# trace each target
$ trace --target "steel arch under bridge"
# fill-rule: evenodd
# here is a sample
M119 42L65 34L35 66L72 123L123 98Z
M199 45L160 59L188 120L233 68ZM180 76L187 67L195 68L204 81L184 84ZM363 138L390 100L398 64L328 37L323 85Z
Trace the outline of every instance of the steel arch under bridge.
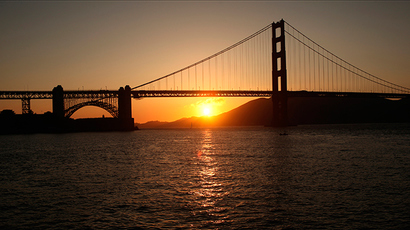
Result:
M94 106L99 107L105 110L109 113L115 118L119 118L118 97L118 91L99 90L101 91L64 91L64 117L68 118L72 116L76 111L84 107L89 106Z
M88 106L94 106L99 107L105 110L111 114L114 118L118 118L119 113L118 108L114 105L103 101L97 100L99 101L93 101L83 102L70 107L64 111L64 117L69 118L78 110L83 107Z

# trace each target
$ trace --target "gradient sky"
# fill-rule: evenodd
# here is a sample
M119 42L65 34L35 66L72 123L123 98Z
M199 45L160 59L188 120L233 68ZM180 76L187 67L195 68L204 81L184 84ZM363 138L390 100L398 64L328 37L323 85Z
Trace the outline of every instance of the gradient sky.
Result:
M175 71L213 54L244 38L271 23L283 19L322 46L354 65L376 76L406 87L410 87L410 1L404 1L306 1L192 1L96 1L20 2L0 2L0 90L49 90L58 85L62 85L65 90L86 89L94 90L103 89L117 89L124 85L136 86ZM143 122L151 120L172 121L180 118L200 115L201 111L197 105L207 103L205 98L189 98L157 99L133 100L133 116L136 122ZM227 111L251 99L249 98L225 98L215 104L215 113ZM51 101L32 100L31 106L34 112L41 113L51 110ZM0 101L0 110L12 109L21 114L21 101ZM84 108L75 113L75 117L87 116L92 113L100 116L107 113L101 109L92 109Z

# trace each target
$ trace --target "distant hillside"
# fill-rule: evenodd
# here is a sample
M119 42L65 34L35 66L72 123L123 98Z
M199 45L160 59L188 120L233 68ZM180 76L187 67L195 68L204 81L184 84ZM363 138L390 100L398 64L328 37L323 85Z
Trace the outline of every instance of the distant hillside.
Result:
M272 109L271 100L260 98L255 100L248 102L230 111L216 116L210 117L198 117L184 118L171 122L165 122L153 121L142 124L136 124L140 129L159 128L180 128L203 127L226 126L261 126L265 125L268 120L269 122L272 115Z
M327 124L350 123L367 123L402 122L410 122L410 99L394 100L390 100L382 98L325 98L305 98L289 98L288 109L289 119L292 124Z
M267 125L270 123L272 115L272 103L270 99L261 98L245 103L245 104L234 109L230 111L219 115L215 117L213 124L217 126L262 126Z
M138 123L135 124L140 128L147 129L151 128L155 128L165 124L168 124L169 122L152 121L151 121L147 122L142 124Z
M368 123L387 122L410 122L410 99L394 100L389 100L381 98L366 98L362 99L356 98L310 98L288 98L288 112L289 122L291 125L306 124ZM270 124L272 115L272 104L270 99L260 98L249 102L230 111L213 117L197 117L185 118L172 122L161 122L155 121L142 124L137 124L139 128L143 129L150 128L178 128L228 126L262 126Z

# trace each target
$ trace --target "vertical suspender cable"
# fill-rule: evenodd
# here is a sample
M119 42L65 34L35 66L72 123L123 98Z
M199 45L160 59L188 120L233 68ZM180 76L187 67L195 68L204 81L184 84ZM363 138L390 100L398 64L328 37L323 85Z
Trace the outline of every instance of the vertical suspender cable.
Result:
M316 64L315 66L316 60L315 62L316 57L314 51L313 54L313 87L315 91L316 87L316 83L315 85L316 81ZM314 50L314 46L313 44L313 48Z
M321 77L320 70L321 72L320 63L320 59L321 57L319 51L320 50L318 46L318 56L317 54L318 58L318 79L319 87L319 91L321 91Z
M230 66L231 68L231 64L230 60L231 62L230 55L232 53L228 53L227 56L227 72L228 86L228 90L231 90L231 70ZM236 50L235 48L234 50Z
M328 84L327 91L330 91L330 80L329 65L329 61L327 61L327 76Z
M312 90L311 83L311 60L310 49L308 49L308 59L309 69L308 67L309 73L309 90L313 91Z
M331 75L332 79L331 77L332 81L332 84L331 91L334 91L334 64L332 64L332 74ZM332 58L332 63L334 63L333 60L333 55L331 56Z
M226 80L226 77L224 75L224 67L225 65L224 56L225 55L221 54L221 60L222 58L221 63L222 63L221 66L221 86L223 90L224 88L224 84Z
M307 87L306 80L307 82L306 67L306 48L307 47L303 46L303 58L304 74L304 87L305 91Z
M325 84L326 86L325 77L325 61L324 54L324 50L321 51L323 52L322 59L322 70L323 68L322 76L323 80L323 84L322 88L323 86L323 91L325 91Z
M209 90L211 90L212 89L211 84L211 60L209 60L208 63L209 71L208 69L209 79Z
M217 57L215 57L215 78L216 90L218 90L218 75L217 70L218 68Z
M302 44L298 43L298 57L299 67L298 71L299 77L299 90L303 89L302 88L302 81L301 66L301 56L300 45Z

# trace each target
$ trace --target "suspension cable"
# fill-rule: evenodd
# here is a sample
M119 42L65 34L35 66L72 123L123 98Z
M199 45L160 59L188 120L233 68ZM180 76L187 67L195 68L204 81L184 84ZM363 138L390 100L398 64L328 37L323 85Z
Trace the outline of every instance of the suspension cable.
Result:
M232 45L227 48L208 57L197 62L179 70L172 73L156 79L146 83L139 85L135 87L131 88L133 90L144 86L155 82L168 77L179 72L181 72L194 66L200 64L228 51L242 44L251 39L264 32L272 27L272 24L268 24L270 25L266 26L260 30L249 36Z
M287 25L299 33L304 37L314 44L316 45L323 50L329 53L338 59L350 66L357 69L362 72L372 77L385 83L390 84L397 87L402 89L395 89L401 91L410 90L410 88L404 87L385 80L380 78L365 71L349 63L343 59L324 48L302 33L294 27L285 21L286 25ZM336 63L332 60L327 57L325 57L317 51L315 50L304 42L294 36L287 31L285 31L285 32L296 40L303 44L319 55L331 62L350 72L352 72L350 70L340 64ZM359 74L356 74L359 76L365 79L377 84L382 85L389 88L394 89L392 86L390 86L383 84Z

